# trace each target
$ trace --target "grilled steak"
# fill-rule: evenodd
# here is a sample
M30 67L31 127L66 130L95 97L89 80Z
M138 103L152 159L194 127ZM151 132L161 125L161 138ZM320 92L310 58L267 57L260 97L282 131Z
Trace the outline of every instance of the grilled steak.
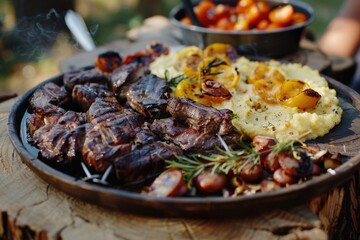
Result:
M195 129L201 132L212 134L217 134L223 135L234 132L237 132L236 128L232 125L231 121L232 113L230 110L219 110L215 108L202 105L193 101L189 99L183 98L173 98L168 100L168 104L166 110L176 119L181 121L185 121L190 127Z
M118 68L113 72L109 82L110 87L113 92L118 94L123 95L122 92L123 89L128 89L130 85L138 80L143 76L146 74L146 68L140 64L136 63L131 63L129 64L125 64ZM126 97L126 95L123 96Z
M169 145L162 142L157 141L140 147L135 149L129 153L121 156L116 159L114 163L116 175L117 180L121 183L126 184L133 184L142 182L148 179L156 176L161 173L164 169L165 159L169 160L174 158L174 154L182 155L182 151L177 147L173 145Z
M33 135L33 139L39 150L40 157L52 165L59 167L67 167L76 163L80 158L80 154L82 147L84 138L85 130L84 125L78 127L72 130L69 129L66 125L54 124L47 124L37 130Z
M115 136L113 132L108 128L102 124L93 125L91 124L87 124L86 129L86 134L84 144L82 148L82 156L85 163L90 167L94 168L97 172L102 173L112 164L115 158L119 156L127 153L131 151L131 143L126 142L122 144L120 139L118 139L119 135Z
M63 78L64 84L66 89L71 92L73 89L75 85L80 84L85 85L83 84L90 83L99 83L104 84L108 82L109 76L106 74L101 72L96 69L92 68L83 68L85 69L76 70L65 73Z
M115 97L99 97L95 99L95 100L91 105L87 112L87 116L89 120L89 122L96 124L96 123L104 121L110 117L117 115L122 113L124 109L119 103Z
M75 85L72 92L72 96L73 100L82 110L83 111L87 111L96 98L99 97L113 96L114 94L108 90L108 89L107 85L94 83L91 83L87 85Z
M165 119L157 119L151 124L150 129L157 135L161 138L166 140L172 142L186 152L190 152L205 153L212 150L217 147L222 147L221 143L217 135L206 133L202 133L195 129L187 126L178 122L173 118L167 118ZM233 144L240 140L240 135L234 133L222 137L226 143L232 147L237 147Z
M165 110L170 92L170 89L166 81L152 74L149 74L138 81L132 85L127 93L127 100L129 105L134 109L140 113L147 117L158 118L164 116Z
M42 88L37 89L31 97L29 102L31 110L34 111L38 110L40 111L47 105L52 104L57 106L64 107L69 103L71 98L67 91L66 91L62 88L54 83L50 82L41 87Z

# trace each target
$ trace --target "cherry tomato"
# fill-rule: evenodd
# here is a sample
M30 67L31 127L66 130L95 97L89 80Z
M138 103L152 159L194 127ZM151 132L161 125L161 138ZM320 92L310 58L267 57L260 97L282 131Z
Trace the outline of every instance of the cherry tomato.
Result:
M248 182L255 182L261 179L262 178L263 170L261 165L259 164L255 164L251 162L249 162L241 169L240 174L241 178Z
M257 2L251 5L247 12L246 11L247 16L247 20L250 26L253 27L259 22L267 16L267 12L269 11L269 7L267 4L267 3L260 1L262 2Z
M221 19L226 19L230 21L230 17L232 14L232 10L230 6L225 4L218 4L210 9L209 8L208 14L208 18L211 22L216 24Z
M234 30L243 31L251 30L249 29L251 28L249 22L246 18L242 17L239 17L237 21L234 26Z
M313 163L309 156L304 152L300 150L298 159L294 157L292 152L288 151L283 151L279 153L278 154L280 167L284 170L286 174L291 176L298 177L305 177L310 175L312 171L313 165Z
M279 159L279 155L274 153L275 152L271 152L264 157L266 158L261 158L262 166L263 164L264 169L272 173L279 168L280 168Z
M149 195L155 196L158 197L164 197L179 196L184 195L187 191L188 190L186 185L183 179L183 175L181 170L179 169L173 168L175 169L170 169L164 172L154 180L149 189Z
M209 172L211 171L206 170L202 172L199 175L194 178L194 183L197 189L204 193L210 194L211 193L215 193L220 191L225 187L226 181L226 176L223 174L218 174Z
M256 29L261 30L266 30L268 27L270 23L268 19L262 19L258 24L257 22Z
M214 3L211 1L201 1L198 5L194 7L194 11L201 24L206 27L211 24L211 22L209 18L208 13L211 8L215 7L215 3Z
M111 72L122 65L122 59L120 55L116 52L112 51L108 51L99 55L95 63L96 65L101 71L106 72Z
M303 23L307 21L307 17L304 13L298 12L296 12L293 14L292 23L294 25Z
M273 179L280 184L283 185L291 184L295 182L295 178L286 174L285 170L284 170L280 168L276 170L273 175Z
M287 5L280 6L270 11L269 16L270 21L277 24L284 26L289 25L293 19L294 9L291 5L287 4Z
M228 18L225 17L220 19L216 22L215 28L217 29L224 30L232 30L234 27L234 23Z
M255 3L255 0L239 0L236 6L236 9L238 13L246 13L251 6Z
M188 25L192 25L192 21L191 21L190 17L186 16L180 20L181 22L182 23Z
M255 151L260 152L268 151L270 150L272 146L276 145L276 143L275 139L267 136L262 136L258 135L254 137L252 141L252 145L254 146Z

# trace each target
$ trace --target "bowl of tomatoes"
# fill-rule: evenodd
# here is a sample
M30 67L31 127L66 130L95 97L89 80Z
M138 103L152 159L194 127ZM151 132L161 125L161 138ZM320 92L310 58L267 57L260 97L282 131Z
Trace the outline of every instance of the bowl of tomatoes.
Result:
M315 12L311 6L301 1L295 0L244 0L228 1L202 0L193 6L194 12L201 26L194 25L182 4L175 7L171 10L169 17L172 24L179 29L182 35L183 44L190 45L195 45L203 48L210 44L219 42L230 44L236 47L237 51L241 54L258 57L280 58L293 53L299 49L300 41L304 33L306 28L315 19Z

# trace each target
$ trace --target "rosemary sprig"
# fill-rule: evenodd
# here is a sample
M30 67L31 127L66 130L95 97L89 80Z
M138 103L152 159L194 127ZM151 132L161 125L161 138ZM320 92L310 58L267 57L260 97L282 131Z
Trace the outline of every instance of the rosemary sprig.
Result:
M256 152L241 139L239 144L243 148L239 150L233 150L226 145L223 147L225 149L217 148L218 152L217 154L212 154L208 156L201 154L195 154L188 156L176 156L176 160L166 160L167 168L178 168L183 170L185 180L190 186L193 178L194 178L206 169L210 169L211 173L222 173L227 174L231 171L234 171L236 174L240 172L244 166L250 162L257 164L260 162L260 154ZM221 141L222 145L227 143Z
M241 138L239 142L239 150L232 150L224 141L220 136L218 136L223 147L224 148L217 148L218 153L207 156L202 154L194 154L187 156L176 156L176 160L166 160L167 168L178 168L183 170L184 179L190 187L193 179L206 169L208 169L213 173L222 173L227 174L232 170L235 174L239 174L243 168L245 166L249 163L258 164L260 163L260 153L255 150L251 143L246 142ZM300 153L297 146L294 144L299 143L305 145L302 141L291 141L287 142L278 142L267 151L277 154L283 151L290 150L296 159L300 159Z

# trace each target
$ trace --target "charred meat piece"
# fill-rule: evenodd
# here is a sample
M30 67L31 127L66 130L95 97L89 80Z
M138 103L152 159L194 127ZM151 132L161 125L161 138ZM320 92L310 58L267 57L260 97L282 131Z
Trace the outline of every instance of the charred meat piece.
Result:
M120 94L122 98L126 98L126 93L130 85L137 81L138 80L143 76L147 74L147 68L146 68L140 64L136 63L131 63L129 64L125 64L115 70L114 71L109 82L111 90L115 93Z
M81 149L84 141L85 129L84 125L78 127L72 130L69 129L66 125L54 124L49 124L40 128L34 133L33 138L35 144L39 150L40 157L47 162L52 165L59 167L65 167L70 166L76 163L77 159L81 159Z
M112 96L113 94L108 89L107 85L94 83L90 83L89 85L77 85L73 88L72 95L73 100L83 111L87 111L91 105L95 100L97 97L101 97Z
M65 73L63 79L65 87L68 91L72 92L73 89L75 85L79 84L83 85L89 83L93 83L106 84L109 78L109 76L104 73L101 72L96 69L92 68L83 68L85 69L76 70Z
M34 109L34 113L30 115L28 123L29 131L30 136L32 136L35 131L41 127L47 124L56 124L59 118L63 116L66 112L63 108L51 104L47 104L42 107L43 108L38 108Z
M66 111L61 108L57 107L53 105L48 105L42 109L41 114L37 113L32 114L29 118L29 133L31 137L35 131L41 127L45 125L52 124L56 124L65 125L68 129L72 130L82 124L86 123L87 119L85 114L72 111Z
M109 51L99 55L95 63L96 65L101 71L106 72L111 72L122 65L122 59L119 53L113 51Z
M138 81L132 85L127 93L127 100L129 105L138 112L142 114L147 117L155 118L159 118L164 115L167 104L167 100L169 97L170 89L166 81L152 74L149 74Z
M178 120L185 121L190 127L195 129L201 132L212 134L217 134L223 135L237 131L235 127L231 124L232 112L229 110L219 110L215 108L203 105L195 102L189 99L183 98L173 98L168 100L168 104L166 109L174 118Z
M136 129L136 135L134 140L134 144L139 145L146 145L150 143L154 142L158 140L158 137L149 129L142 127L140 127Z
M158 141L135 149L129 153L121 156L116 159L114 163L117 180L121 183L126 184L133 184L140 183L146 180L154 177L160 174L164 170L165 160L169 160L174 158L174 154L182 155L182 151L177 147L173 145L169 145Z
M99 97L95 99L95 100L91 105L87 112L87 115L89 122L96 124L96 123L104 121L110 117L111 116L117 115L122 113L124 109L119 103L115 97Z
M41 112L41 109L45 107L47 105L52 104L57 106L62 107L66 106L70 101L70 94L65 90L59 86L54 83L50 82L41 87L42 88L37 89L31 97L29 103L32 111L36 111L39 108Z
M148 67L150 63L154 60L153 56L149 53L144 51L140 51L133 54L127 55L125 59L123 60L123 64L137 63L142 65Z
M152 41L147 44L146 49L150 54L150 55L154 57L158 57L162 55L168 55L169 51L169 47L166 45L158 41Z
M86 134L84 144L82 148L82 156L84 161L89 167L94 168L97 172L102 173L112 164L115 158L119 156L131 152L131 143L120 143L121 139L117 138L120 136L114 136L114 132L105 126L101 124L94 125L90 124L87 124L86 129Z
M157 135L161 138L171 142L180 147L183 151L187 152L191 152L204 153L212 151L217 147L222 147L221 143L218 137L214 135L207 133L202 133L196 130L197 129L190 128L178 122L173 118L167 118L165 119L157 119L151 124L150 129ZM222 137L224 140L230 147L234 148L238 147L234 144L239 141L240 137L241 136L234 133Z

